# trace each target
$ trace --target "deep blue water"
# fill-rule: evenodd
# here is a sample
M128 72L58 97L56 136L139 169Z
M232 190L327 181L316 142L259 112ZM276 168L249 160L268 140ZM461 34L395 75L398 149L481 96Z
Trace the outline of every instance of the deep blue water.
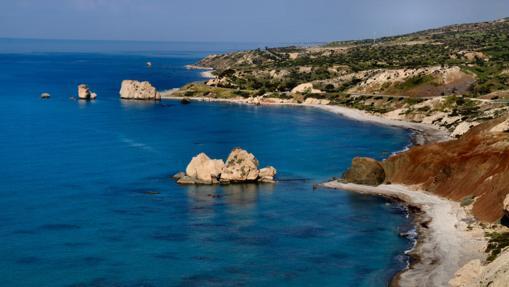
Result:
M198 71L186 71L183 66L194 62L208 51L202 46L194 50L191 44L186 51L172 47L160 54L151 50L113 53L61 51L49 53L41 52L0 53L0 237L0 286L384 286L395 273L406 265L401 254L412 244L398 235L401 228L410 224L401 207L378 198L331 190L313 190L311 185L342 173L353 157L358 155L382 158L408 144L409 131L351 121L329 113L302 107L263 107L199 103L184 105L171 101L156 103L119 101L118 94L120 81L127 78L151 81L158 89L170 89L200 79ZM184 168L191 157L202 151L215 158L225 158L231 149L240 146L254 153L263 165L273 165L278 169L280 182L275 185L237 185L225 187L181 187L168 176ZM84 82L99 94L97 101L85 103L70 99L76 92L76 85ZM51 100L38 99L41 92L51 92ZM152 70L144 67L146 60L154 63ZM213 46L211 52L230 48Z

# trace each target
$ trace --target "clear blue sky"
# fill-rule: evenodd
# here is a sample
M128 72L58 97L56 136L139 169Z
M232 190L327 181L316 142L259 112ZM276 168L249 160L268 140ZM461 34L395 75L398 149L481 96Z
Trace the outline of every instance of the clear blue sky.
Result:
M366 38L404 33L449 24L479 21L509 17L509 0L294 0L0 0L0 37L24 38L78 39L141 40L184 41L242 41L265 42L314 42Z

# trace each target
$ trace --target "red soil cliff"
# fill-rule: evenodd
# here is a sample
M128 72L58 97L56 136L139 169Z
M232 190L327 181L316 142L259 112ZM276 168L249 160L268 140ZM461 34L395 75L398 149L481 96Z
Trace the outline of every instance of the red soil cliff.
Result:
M411 185L421 185L423 189L453 200L459 201L467 197L474 197L472 212L481 221L494 222L504 216L503 205L504 199L509 190L509 120L506 116L479 125L457 140L414 147L407 151L393 156L383 162L387 182Z

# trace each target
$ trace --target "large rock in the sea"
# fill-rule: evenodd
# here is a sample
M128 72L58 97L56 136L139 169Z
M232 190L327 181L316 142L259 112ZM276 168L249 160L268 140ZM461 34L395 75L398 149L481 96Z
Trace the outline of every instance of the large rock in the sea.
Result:
M161 98L160 94L157 91L148 81L141 82L133 80L123 80L120 91L120 96L122 99L139 100L160 100Z
M361 157L357 157L352 160L352 164L350 168L343 174L343 180L350 183L376 186L382 184L385 179L385 172L383 167L381 163L371 158Z
M226 165L223 169L220 178L221 183L240 182L246 182L255 181L258 179L259 173L258 167L259 163L255 156L245 150L238 148L234 148L226 160Z
M230 154L225 164L222 160L210 159L205 153L201 153L194 157L186 168L186 172L179 172L172 177L180 184L217 184L246 183L253 182L274 183L277 171L274 167L270 166L258 170L258 161L253 154L239 148L234 148Z
M208 184L217 183L218 179L221 174L221 172L225 165L222 160L211 159L204 153L200 153L191 160L186 169L186 176L197 180L197 183Z
M78 87L78 98L82 100L92 100L96 99L97 96L96 93L93 93L88 86L84 84L80 84Z

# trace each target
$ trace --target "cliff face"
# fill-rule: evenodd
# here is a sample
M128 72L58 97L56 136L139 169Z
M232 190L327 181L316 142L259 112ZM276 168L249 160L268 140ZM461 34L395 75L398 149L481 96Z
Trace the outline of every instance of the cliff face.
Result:
M393 156L383 162L386 177L385 182L413 185L421 185L423 189L453 200L460 201L467 198L473 198L472 213L482 221L493 222L498 220L504 215L503 202L509 191L509 135L508 118L505 117L490 121L473 128L466 134L457 140L414 147L407 151Z

